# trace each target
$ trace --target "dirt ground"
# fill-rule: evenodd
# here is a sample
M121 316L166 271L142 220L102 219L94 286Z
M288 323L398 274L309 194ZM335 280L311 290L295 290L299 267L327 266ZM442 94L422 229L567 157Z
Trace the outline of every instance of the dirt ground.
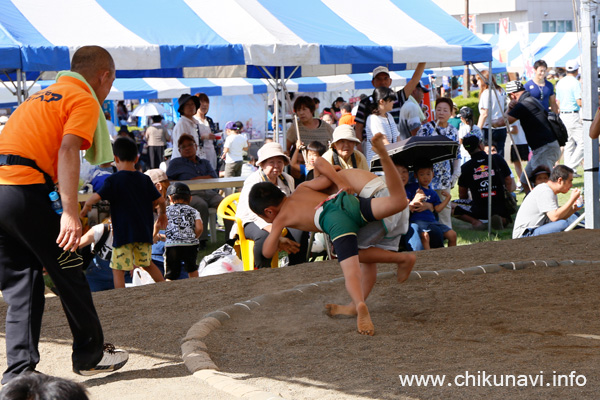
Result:
M342 282L297 294L289 294L230 321L207 337L208 351L220 370L248 384L289 399L315 399L550 398L571 399L596 398L600 387L600 332L598 284L600 262L585 266L529 267L523 270L474 275L457 275L410 280L400 285L392 278L380 279L368 301L376 332L373 338L356 334L354 318L329 318L323 313L325 303L349 301ZM322 262L278 269L244 272L98 293L93 296L108 340L132 352L130 361L121 371L105 377L80 378L70 372L70 331L57 298L48 298L42 331L40 371L82 382L89 390L93 399L163 399L170 395L182 398L228 399L233 398L192 377L182 363L180 341L190 327L210 311L261 295L342 276L336 262ZM529 260L600 260L598 249L600 231L580 230L532 238L485 243L417 253L416 271L427 271L464 268L478 265ZM443 386L420 387L403 385L398 375L446 375ZM509 387L489 387L504 378ZM393 265L382 265L379 271L394 271ZM2 319L7 305L0 304ZM2 345L1 363L6 363Z

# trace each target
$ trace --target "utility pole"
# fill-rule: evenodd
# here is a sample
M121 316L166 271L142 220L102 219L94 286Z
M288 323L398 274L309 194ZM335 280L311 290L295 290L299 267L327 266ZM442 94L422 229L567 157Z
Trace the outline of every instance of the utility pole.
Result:
M470 93L470 81L469 66L465 65L464 69L463 80L463 98L468 98ZM469 30L469 0L465 0L465 25Z
M587 229L600 229L600 218L598 174L599 159L598 148L598 139L591 139L588 134L593 119L598 108L598 74L597 55L598 37L597 26L598 22L597 15L597 5L596 0L581 0L581 37L582 61L581 73L583 86L582 95L582 108L581 113L583 121L584 143L584 193L586 201L585 208L585 224Z

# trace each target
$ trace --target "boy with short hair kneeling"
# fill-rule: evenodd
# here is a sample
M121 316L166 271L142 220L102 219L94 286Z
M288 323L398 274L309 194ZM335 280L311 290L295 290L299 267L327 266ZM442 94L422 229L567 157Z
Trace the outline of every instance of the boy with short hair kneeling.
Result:
M345 277L346 288L356 307L358 332L362 334L373 335L374 330L361 285L361 273L358 252L357 231L371 221L379 220L399 212L407 206L408 202L401 178L383 144L383 136L379 133L373 137L373 147L380 156L391 196L368 199L354 197L342 191L332 196L316 191L305 185L300 185L288 198L274 185L265 182L257 184L252 188L249 197L250 209L266 221L272 223L271 231L263 246L263 255L268 258L272 257L277 251L279 237L284 227L291 227L306 231L322 231L328 234L332 241ZM412 263L398 262L398 280L405 280L410 272L414 263L414 257ZM338 187L345 186L341 182Z
M125 288L125 271L132 271L135 267L141 267L149 273L155 282L165 281L159 269L151 260L151 248L153 240L153 211L158 205L159 215L155 225L163 229L167 226L165 201L152 182L151 178L134 169L138 158L137 145L133 140L127 137L122 137L115 140L113 147L115 162L118 172L108 177L99 192L92 195L85 204L80 214L83 219L91 209L92 205L103 199L110 201L111 218L113 226L113 251L110 265L113 271L114 288Z
M409 201L413 200L417 194L426 196L425 202L431 203L435 212L439 213L445 208L451 199L451 195L446 191L442 191L442 195L445 197L442 202L435 191L429 188L429 186L433 178L433 164L427 161L423 161L415 166L415 172L417 183L413 183L406 186L406 191ZM437 227L443 232L444 238L448 240L448 246L456 246L457 240L457 236L456 232L446 225L439 222L438 221L432 211L428 210L418 211L414 211L411 206L411 211L410 222L418 225L420 238L424 249L430 249L429 237L428 233L433 225Z

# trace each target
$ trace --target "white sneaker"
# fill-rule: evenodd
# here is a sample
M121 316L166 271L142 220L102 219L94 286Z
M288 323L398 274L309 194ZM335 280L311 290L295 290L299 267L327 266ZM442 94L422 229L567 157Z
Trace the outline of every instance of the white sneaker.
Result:
M104 343L103 356L100 362L93 368L86 370L78 370L74 369L74 372L80 375L87 376L103 373L109 373L117 370L124 366L127 363L129 355L126 350L116 349L115 346L109 343Z

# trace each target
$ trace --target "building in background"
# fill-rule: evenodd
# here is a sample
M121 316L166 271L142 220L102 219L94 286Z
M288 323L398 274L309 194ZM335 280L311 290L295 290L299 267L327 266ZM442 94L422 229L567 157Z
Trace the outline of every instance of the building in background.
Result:
M529 33L554 32L572 32L577 30L575 14L573 8L573 1L569 0L502 0L498 1L486 0L469 0L469 10L470 20L474 22L476 34L498 34L500 30L500 19L509 18L509 32L516 30L515 23L529 22ZM464 19L465 9L465 0L432 0L440 7L460 21ZM577 16L580 9L580 0L575 0Z

